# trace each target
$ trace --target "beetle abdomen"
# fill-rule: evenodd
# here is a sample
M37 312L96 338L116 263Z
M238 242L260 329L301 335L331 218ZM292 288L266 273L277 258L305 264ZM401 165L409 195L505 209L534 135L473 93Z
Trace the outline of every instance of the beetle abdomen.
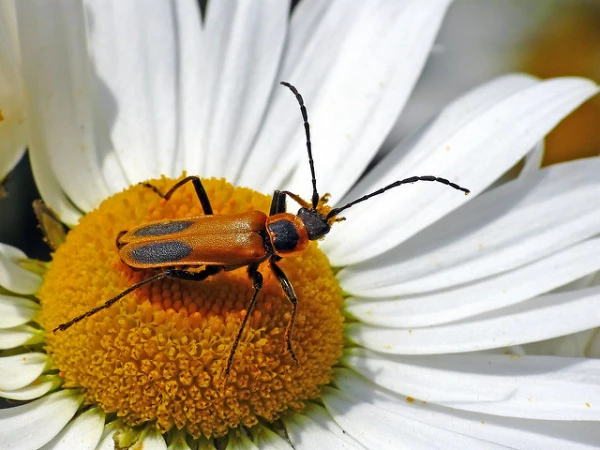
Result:
M140 226L121 235L118 240L119 252L122 261L130 267L138 269L147 269L168 266L199 266L203 265L242 266L261 261L269 256L265 243L264 233L267 216L258 210L234 215L215 215L201 216L177 220L167 220L155 222Z

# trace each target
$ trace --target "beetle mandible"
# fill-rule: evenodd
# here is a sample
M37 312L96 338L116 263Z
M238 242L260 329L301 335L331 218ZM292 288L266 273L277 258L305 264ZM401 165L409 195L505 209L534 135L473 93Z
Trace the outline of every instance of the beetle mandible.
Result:
M286 257L298 256L304 252L310 241L321 239L328 233L342 211L395 187L420 181L438 182L468 194L469 190L443 178L432 176L414 176L397 181L340 207L332 208L327 206L328 194L318 195L307 112L302 96L292 84L285 82L280 83L291 90L299 103L303 121L308 158L312 181L312 196L310 202L291 192L284 190L274 190L269 215L259 211L252 211L229 215L214 215L210 201L198 176L188 176L180 180L165 193L148 183L141 183L167 201L182 186L188 182L192 183L203 210L204 216L151 222L120 233L117 238L117 248L122 262L133 269L165 269L130 287L104 303L56 327L53 332L65 330L81 320L109 307L128 294L144 286L165 278L201 281L220 272L246 267L247 273L252 282L254 291L228 357L224 376L229 375L235 353L264 281L258 266L267 261L270 269L278 280L293 309L285 331L285 345L294 362L298 364L291 340L298 305L298 301L292 285L277 262ZM290 197L301 206L296 215L286 212L286 197Z

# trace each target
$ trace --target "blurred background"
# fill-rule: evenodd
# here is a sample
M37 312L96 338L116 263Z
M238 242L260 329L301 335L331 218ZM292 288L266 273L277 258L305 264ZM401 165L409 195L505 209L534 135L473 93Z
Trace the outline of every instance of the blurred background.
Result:
M381 151L388 151L399 141L415 130L450 101L473 87L494 77L509 72L525 72L544 78L559 76L585 76L600 83L600 0L456 0L451 6L421 78L409 102ZM0 241L16 246L26 252L29 257L49 260L49 249L43 242L31 205L39 196L35 187L28 160L25 156L2 185L7 194L0 202ZM596 96L558 126L547 138L544 165L554 164L562 161L600 154L600 96Z

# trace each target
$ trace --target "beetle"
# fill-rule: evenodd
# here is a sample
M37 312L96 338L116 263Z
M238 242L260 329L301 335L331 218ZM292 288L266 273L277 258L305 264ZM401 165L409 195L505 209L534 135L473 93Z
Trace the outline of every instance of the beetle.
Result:
M229 375L234 356L244 330L263 284L263 277L258 267L266 261L293 307L291 316L285 331L285 345L295 364L299 364L292 346L291 338L298 307L298 299L290 282L277 263L283 258L298 256L305 251L310 241L322 239L330 230L333 223L344 219L338 217L342 211L395 187L420 181L438 182L468 194L469 190L443 178L432 176L414 176L397 181L340 207L332 208L327 205L329 195L319 196L317 189L315 172L307 111L302 96L294 86L286 82L280 83L291 90L300 106L305 133L308 158L312 182L312 196L310 202L287 190L274 190L269 215L258 210L228 215L214 215L210 201L199 177L188 176L180 180L165 193L149 183L140 183L167 201L182 186L191 182L204 212L203 216L150 222L120 233L116 240L119 255L123 263L134 269L163 269L162 271L130 287L104 303L56 327L53 332L65 330L81 320L109 307L130 293L148 284L167 278L200 281L223 271L245 268L253 286L253 293L229 354L224 375ZM301 206L296 215L286 212L286 197L290 197Z

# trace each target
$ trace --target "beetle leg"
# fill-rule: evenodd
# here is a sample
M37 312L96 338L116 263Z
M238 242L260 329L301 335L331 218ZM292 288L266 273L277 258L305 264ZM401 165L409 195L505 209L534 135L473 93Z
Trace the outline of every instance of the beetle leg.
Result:
M193 183L196 193L201 204L205 215L212 215L213 211L208 197L199 177L197 176L188 176L179 181L164 194L157 188L151 184L146 182L140 183L142 185L153 190L158 195L166 200L170 198L175 191L185 184L190 181Z
M177 269L170 269L163 273L169 273L168 277L186 280L195 281L202 281L224 270L224 266L208 265L202 270L198 272L193 272L185 270Z
M275 190L273 194L269 216L273 215L286 212L286 197L284 191Z
M287 348L295 364L298 365L298 361L291 344L291 336L293 329L297 312L298 301L292 285L281 268L271 258L270 263L270 267L278 279L283 290L293 306L293 309L291 317L285 332L285 340Z
M100 306L93 308L69 321L60 325L53 330L53 332L65 330L83 319L111 306L119 300L130 293L146 285L165 278L175 278L187 280L201 281L222 271L224 267L211 265L199 272L193 272L176 269L170 269L146 279L130 287L114 297L110 299Z
M254 290L254 292L241 325L239 329L229 355L224 376L227 378L229 374L233 359L244 329L253 310L258 294L262 288L263 280L262 274L258 270L258 264L253 264L248 267L248 276L252 279Z

